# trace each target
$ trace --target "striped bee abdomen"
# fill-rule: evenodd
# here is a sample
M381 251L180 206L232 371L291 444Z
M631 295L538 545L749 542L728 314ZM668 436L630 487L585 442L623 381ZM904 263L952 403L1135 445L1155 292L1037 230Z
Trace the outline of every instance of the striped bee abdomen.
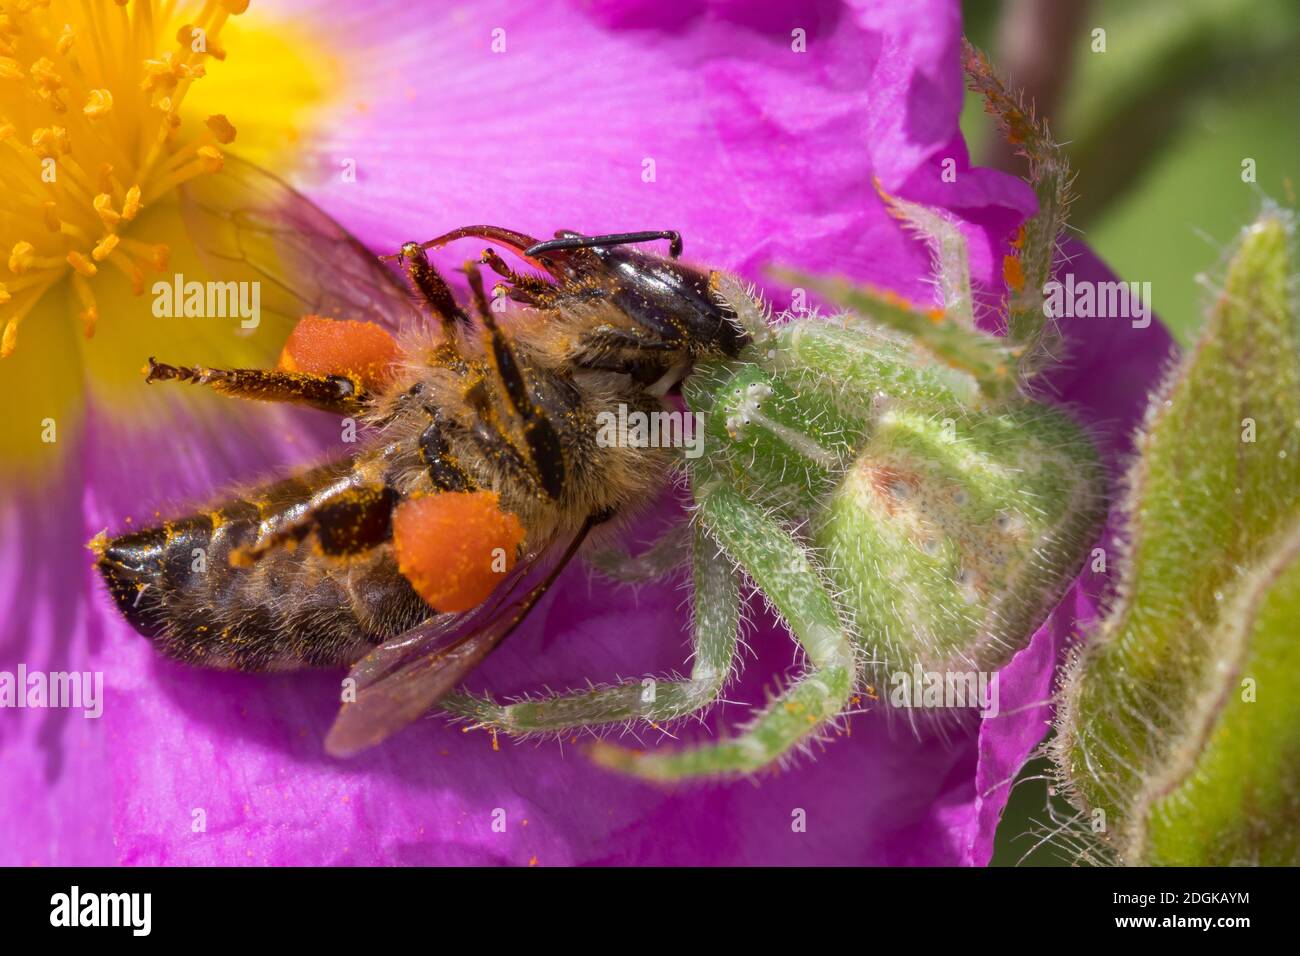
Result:
M398 570L392 548L391 511L398 497L387 485L375 485L362 477L354 461L342 461L254 490L247 498L154 527L92 542L99 570L117 606L131 624L170 657L206 666L258 670L350 664L377 644L421 622L432 613Z

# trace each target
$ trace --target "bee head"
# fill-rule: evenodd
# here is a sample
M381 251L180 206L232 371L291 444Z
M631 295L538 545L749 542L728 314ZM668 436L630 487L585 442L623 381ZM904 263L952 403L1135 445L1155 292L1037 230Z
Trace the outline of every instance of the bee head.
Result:
M546 249L553 243L545 243L528 250L551 273L572 281L593 281L602 286L613 303L640 325L657 330L669 341L678 341L691 352L717 351L735 357L748 340L734 310L717 291L722 274L680 262L681 240L674 232L661 235L670 241L670 257L662 257L625 244L614 243L567 248ZM563 233L553 242L557 245L576 234Z

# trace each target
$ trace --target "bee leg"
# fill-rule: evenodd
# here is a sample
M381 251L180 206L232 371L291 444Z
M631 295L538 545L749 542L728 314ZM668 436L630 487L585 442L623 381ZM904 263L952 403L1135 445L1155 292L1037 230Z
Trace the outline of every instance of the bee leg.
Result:
M531 468L543 491L553 500L559 497L563 489L566 471L559 432L545 409L533 402L523 372L506 335L496 324L484 293L481 274L477 264L471 261L466 263L465 269L476 308L488 339L489 363L511 406L521 419Z
M739 578L730 561L719 558L717 544L702 531L696 531L694 549L694 616L692 669L687 679L657 678L503 705L492 700L459 693L444 698L439 706L480 726L514 735L565 731L637 720L654 724L693 714L717 700L733 672L739 632Z
M475 484L453 457L445 435L450 422L437 407L428 408L431 419L430 423L422 433L418 441L421 455L433 486L442 491L462 492L475 489Z
M535 306L549 305L554 299L558 290L554 285L536 276L521 274L512 270L500 255L490 248L485 248L481 254L480 262L488 266L498 275L508 280L512 284L507 293L514 299Z
M572 273L561 264L526 256L524 250L538 244L538 240L533 237L502 227L488 225L472 225L458 228L430 240L417 244L420 249L440 248L454 241L472 237L485 239L499 244L522 256L532 265L557 277L568 276ZM397 255L381 256L380 260L384 261L403 257L400 251Z
M347 416L357 415L363 411L369 399L369 394L356 377L349 375L321 375L274 369L219 369L202 366L183 367L160 363L151 356L145 381L150 384L161 381L179 381L208 386L225 395L253 400L299 404Z
M445 336L449 342L455 342L460 328L469 326L470 318L455 300L447 283L429 261L424 249L416 242L408 242L403 244L397 257L399 262L404 263L408 282L424 301L433 315L439 320Z
M624 371L635 368L639 362L648 364L655 369L661 370L664 356L685 348L683 340L665 338L638 330L604 326L582 336L579 342L580 347L574 359L575 363L584 368Z

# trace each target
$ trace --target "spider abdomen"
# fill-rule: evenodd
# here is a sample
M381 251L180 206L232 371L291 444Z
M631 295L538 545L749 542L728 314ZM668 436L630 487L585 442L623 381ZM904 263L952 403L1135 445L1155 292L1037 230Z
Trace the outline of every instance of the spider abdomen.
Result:
M919 669L925 673L990 672L999 669L1024 644L1074 576L1105 510L1100 468L1086 436L1061 413L1031 401L1017 401L993 412L958 414L939 419L926 412L897 408L884 412L858 458L850 465L815 525L814 537L862 633L871 637L879 667L887 676Z

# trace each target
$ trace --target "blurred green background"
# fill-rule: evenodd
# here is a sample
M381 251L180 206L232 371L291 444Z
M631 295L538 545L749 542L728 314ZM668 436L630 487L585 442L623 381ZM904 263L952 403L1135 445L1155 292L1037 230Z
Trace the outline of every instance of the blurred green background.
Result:
M1154 310L1182 343L1194 341L1210 295L1200 279L1216 282L1226 244L1268 198L1295 209L1300 181L1300 0L965 0L966 31L1014 84L1025 89L1066 149L1078 174L1071 224L1122 279L1151 282ZM1056 818L1067 819L1074 811L1049 793L1044 760L1027 765L1018 780L998 834L994 865L1069 865L1079 857L1066 838L1043 840ZM1023 174L1023 168L996 138L977 98L968 97L962 120L974 160ZM1255 183L1243 182L1243 160L1255 160ZM1105 52L1096 51L1097 30L1104 30Z

